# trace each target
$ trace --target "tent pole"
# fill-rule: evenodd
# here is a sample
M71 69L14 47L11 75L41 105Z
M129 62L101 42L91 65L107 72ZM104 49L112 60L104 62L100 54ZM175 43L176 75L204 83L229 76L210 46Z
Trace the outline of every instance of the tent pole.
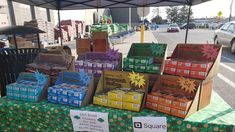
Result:
M37 34L37 38L39 51L41 51L40 39L39 34L38 32Z
M61 47L63 44L62 39L63 41L62 37L62 33L61 24L60 16L60 12L61 11L57 10L58 16L58 20L59 28L59 32L60 36L59 34L60 38L61 42L60 40L61 43Z
M185 41L185 45L187 42L188 34L188 30L190 18L191 10L191 6L190 4L189 8L187 21L187 25L186 28L187 26L186 30Z
M13 36L14 39L16 52L18 53L18 47L16 37L15 33Z

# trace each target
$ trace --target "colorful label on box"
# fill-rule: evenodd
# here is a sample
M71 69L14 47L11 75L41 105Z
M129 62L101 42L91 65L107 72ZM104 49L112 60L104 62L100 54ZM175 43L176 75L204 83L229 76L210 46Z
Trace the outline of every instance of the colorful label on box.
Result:
M123 102L123 109L125 109L133 111L139 111L141 106L140 104L131 103L127 102Z
M123 102L119 101L112 100L108 99L108 106L110 107L122 109L123 107Z
M95 95L93 99L93 104L101 105L104 106L108 106L108 95Z
M125 93L123 96L123 101L126 102L134 103L141 104L143 96L143 93L135 92L127 92L129 93Z
M123 95L126 93L124 91L120 90L112 90L108 92L108 98L111 100L122 101L123 99Z

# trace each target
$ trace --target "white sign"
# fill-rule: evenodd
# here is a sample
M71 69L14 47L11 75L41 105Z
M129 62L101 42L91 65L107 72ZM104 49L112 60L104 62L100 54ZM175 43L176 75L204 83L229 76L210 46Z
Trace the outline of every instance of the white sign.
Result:
M8 21L7 14L0 14L0 27L8 26L9 25Z
M148 15L150 11L150 8L148 7L140 7L138 8L137 9L137 13L140 17L144 17Z
M133 117L133 126L134 132L167 132L167 121L166 117Z
M70 110L70 115L72 120L74 131L81 131L98 132L109 132L108 115L108 113L92 112L88 111Z

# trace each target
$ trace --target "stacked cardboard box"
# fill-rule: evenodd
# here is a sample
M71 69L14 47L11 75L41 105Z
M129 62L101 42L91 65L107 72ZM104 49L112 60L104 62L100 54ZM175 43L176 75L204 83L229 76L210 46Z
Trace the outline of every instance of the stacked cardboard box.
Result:
M77 71L84 70L88 72L89 73L93 73L94 75L99 77L102 73L102 70L121 70L122 68L122 54L118 52L118 57L116 58L110 58L107 53L99 52L87 52L86 54L85 52L85 57L84 59L80 59L75 62L75 70Z
M31 41L29 41L25 38L20 37L16 37L16 41L18 48L33 48L37 46L38 45L33 45ZM15 42L13 38L10 38L10 47L14 47L15 46Z
M60 73L55 85L53 86L48 88L48 101L52 103L56 103L73 106L78 107L84 106L90 102L92 98L91 97L93 94L94 90L93 83L93 79L92 74L89 74L85 72L81 73L82 72L71 72L65 71L67 72L62 72Z
M95 104L114 108L123 109L139 112L143 109L148 89L148 78L146 75L142 74L138 74L126 72L116 71L103 71L102 77L101 75L95 94L93 98L93 104ZM132 75L137 75L137 77L141 76L141 85L134 84L132 81L133 81L130 76Z
M46 88L48 85L49 81L49 77L44 75L40 74L45 79L44 82L41 83L36 77L35 74L29 73L21 73L19 77L15 83L9 84L6 86L7 92L7 98L18 100L28 101L33 102L37 102L41 100L41 99L45 97L46 93Z
M52 23L50 22L44 21L39 19L37 20L32 20L28 22L24 22L24 26L32 27L37 28L41 30L47 32L45 33L39 34L40 41L45 41L50 43L54 43L54 27ZM33 41L31 42L37 43L37 35L33 34L31 35L26 35L26 37L28 41Z

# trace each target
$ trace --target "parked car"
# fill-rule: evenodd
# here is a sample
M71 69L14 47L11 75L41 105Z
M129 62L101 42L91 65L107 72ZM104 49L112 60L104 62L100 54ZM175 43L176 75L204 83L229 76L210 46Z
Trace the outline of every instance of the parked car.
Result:
M167 32L179 32L180 30L179 26L176 24L170 24L167 29Z
M181 27L180 25L180 29L187 29L188 26L188 29L192 29L196 28L196 24L194 23L189 23L187 26L187 23L184 23Z
M220 44L228 46L232 47L231 48L231 52L235 54L235 21L233 21L231 22L225 23L223 26L215 31L214 42L216 44Z

